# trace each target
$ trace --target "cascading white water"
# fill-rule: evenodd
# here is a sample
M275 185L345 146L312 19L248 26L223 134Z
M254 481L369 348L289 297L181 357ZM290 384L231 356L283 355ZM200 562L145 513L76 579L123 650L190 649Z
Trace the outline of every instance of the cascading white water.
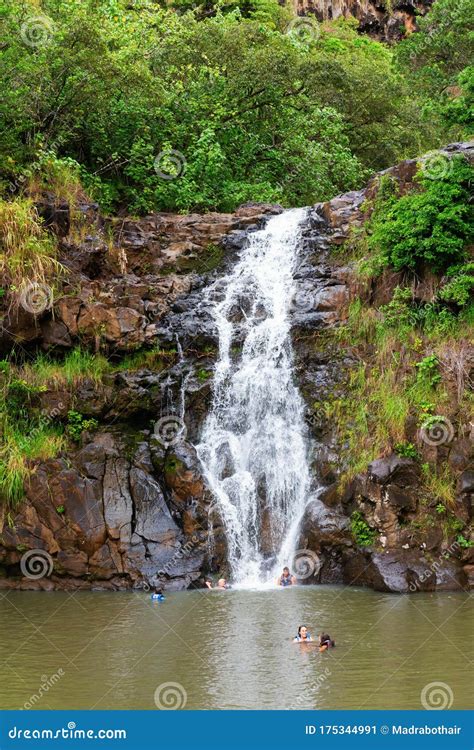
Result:
M293 209L271 218L263 229L252 234L238 261L228 276L209 289L205 304L209 305L218 330L219 355L215 371L213 401L197 451L226 530L229 559L234 581L238 584L251 585L274 579L283 566L290 563L298 532L298 524L308 498L310 479L306 446L303 401L294 382L289 312L295 295L293 275L297 262L301 223L306 213L306 209Z

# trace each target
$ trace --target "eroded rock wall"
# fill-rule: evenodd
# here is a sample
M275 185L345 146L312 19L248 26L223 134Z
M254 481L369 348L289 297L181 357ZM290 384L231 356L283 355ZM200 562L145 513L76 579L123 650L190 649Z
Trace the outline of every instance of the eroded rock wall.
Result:
M359 23L359 31L370 35L380 40L391 42L398 41L406 35L416 30L417 18L426 14L435 0L382 0L378 2L374 0L295 0L295 9L298 15L314 15L319 21L334 20L341 17L348 18L355 18Z

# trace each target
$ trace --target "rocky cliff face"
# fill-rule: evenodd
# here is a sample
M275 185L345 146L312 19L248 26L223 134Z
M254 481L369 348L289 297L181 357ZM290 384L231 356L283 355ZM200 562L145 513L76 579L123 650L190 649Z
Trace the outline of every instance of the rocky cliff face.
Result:
M455 539L444 534L439 523L426 527L422 521L438 502L434 497L427 502L423 496L419 462L393 454L376 459L341 492L340 479L344 469L340 456L343 447L335 436L334 426L323 411L313 406L328 397L344 397L351 372L358 363L351 349L342 347L327 337L328 328L344 321L351 295L363 295L380 304L389 300L400 279L400 273L383 276L370 288L361 289L350 265L344 265L330 249L347 241L351 231L361 226L365 219L364 204L376 195L381 175L376 175L364 190L346 194L313 208L306 234L304 271L300 282L302 308L296 319L295 344L300 385L308 406L308 422L313 438L314 469L323 486L309 504L302 523L299 547L319 555L318 573L308 581L367 585L381 591L412 592L423 590L461 589L474 584L474 548L464 548ZM474 493L474 435L471 424L453 432L451 439L438 445L426 445L419 438L416 425L409 425L410 439L417 443L422 459L436 465L447 463L456 479L455 515L466 528L472 520ZM355 543L349 520L359 512L378 533L374 542L365 549ZM419 165L411 159L381 173L395 178L402 193L411 187ZM474 164L474 149L471 144L455 144L444 149L447 156L460 152ZM421 277L414 291L419 300L425 299L429 280ZM474 374L474 350L471 349L468 371ZM307 312L308 299L313 299L315 303ZM453 404L453 423L456 408Z
M354 18L359 22L359 30L381 40L392 42L397 41L407 34L416 30L416 18L428 12L434 0L382 0L378 2L374 0L296 0L295 8L298 15L313 15L320 21L337 19L341 17Z
M184 216L156 215L137 220L114 220L106 225L93 206L81 206L89 233L80 241L71 239L69 206L56 204L50 196L38 208L53 231L61 237L61 260L68 270L68 278L53 308L36 315L21 307L15 311L5 306L0 341L3 353L15 348L27 354L40 348L57 357L78 346L107 354L118 366L102 376L92 372L72 387L50 385L38 393L35 408L46 422L65 421L70 409L98 422L100 429L82 433L80 445L54 460L37 463L33 468L23 504L13 512L0 505L0 587L31 589L113 589L159 585L168 588L185 588L224 564L225 546L199 471L192 442L197 440L209 395L209 377L212 364L212 336L196 310L204 286L215 274L214 268L231 261L232 249L224 256L222 244L229 232L236 238L261 225L272 206L244 206L235 213ZM36 550L37 565L49 574L36 576L34 571L21 568L28 550ZM123 355L152 350L151 363L123 364ZM215 550L208 549L208 524L214 523ZM188 434L176 444L174 430L182 427Z
M53 384L38 394L36 407L49 419L63 420L70 408L98 422L98 429L83 432L79 444L57 458L35 464L23 503L14 511L0 510L0 588L45 589L115 589L158 585L172 590L201 584L208 573L226 570L226 545L219 519L201 475L194 448L208 408L217 334L207 313L199 304L204 286L224 272L248 235L281 207L261 205L244 206L234 214L198 216L155 215L139 220L119 219L104 223L93 206L84 206L90 233L78 241L70 237L68 207L53 206L47 199L41 209L51 227L61 236L62 260L70 272L62 294L52 309L35 316L23 309L18 315L6 309L1 344L4 352L19 344L27 351L39 347L57 356L77 345L105 353L118 365L95 377L83 378L71 388ZM340 582L399 592L466 587L474 569L472 549L453 548L436 527L428 534L414 534L406 520L416 520L421 513L419 472L415 461L393 455L376 460L341 493L339 445L330 421L312 406L326 394L343 393L355 359L351 351L329 344L325 334L344 321L354 284L353 269L332 252L364 218L361 206L377 189L377 176L364 190L343 195L309 210L297 273L298 292L292 310L297 379L307 403L314 473L321 488L310 501L301 529L300 547L318 555L322 566L309 582ZM450 444L434 450L447 457L458 479L457 514L468 522L473 509L474 471L472 440L459 434ZM377 541L369 548L358 547L350 528L350 517L358 509L377 531ZM47 564L47 576L25 575L25 558L30 550L38 550ZM403 189L412 184L417 164L410 160L390 170ZM474 150L457 145L451 148L473 158ZM144 356L134 361L122 359L134 351Z

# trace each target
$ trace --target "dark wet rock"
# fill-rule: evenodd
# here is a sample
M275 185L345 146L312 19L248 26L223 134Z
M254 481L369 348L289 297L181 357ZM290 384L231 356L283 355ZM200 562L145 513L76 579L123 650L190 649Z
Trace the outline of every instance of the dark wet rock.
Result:
M401 457L393 453L390 457L374 460L368 467L368 476L375 482L381 484L386 484L390 481L402 487L413 485L417 483L417 468L415 462L410 459Z
M466 578L467 583L467 587L470 591L474 589L474 564L470 564L472 565L465 565L463 568L463 572Z
M460 493L474 493L474 469L465 471L459 476L458 485L458 489Z
M42 549L50 555L54 566L54 576L50 577L52 587L74 590L93 579L96 584L107 581L114 588L127 588L154 581L167 588L185 588L203 575L207 545L207 534L201 522L206 514L198 509L203 493L203 484L191 445L178 451L180 465L170 486L166 484L167 471L155 474L150 453L150 445L146 439L136 444L129 458L126 454L130 450L116 432L99 433L73 456L70 465L61 459L44 462L31 477L26 500L15 515L12 527L4 523L0 560L17 587L29 587L19 575L20 549ZM182 517L188 512L192 500L185 494L194 487L195 525ZM173 515L165 497L173 493L175 508L180 498L182 507ZM112 581L118 574L120 583Z
M366 585L378 591L401 593L413 592L417 590L435 590L435 574L429 570L429 566L418 553L401 550L391 552L378 553L362 552L347 558L344 568L344 583L352 585Z
M417 499L414 493L395 484L391 484L386 487L386 500L390 505L407 510L415 510L417 505Z

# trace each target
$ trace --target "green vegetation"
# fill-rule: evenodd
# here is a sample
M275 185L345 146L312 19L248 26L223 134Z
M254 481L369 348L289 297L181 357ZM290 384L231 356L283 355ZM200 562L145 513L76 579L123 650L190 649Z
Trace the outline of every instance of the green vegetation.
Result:
M393 182L393 194L388 198L382 196L377 202L369 227L368 247L374 254L378 267L390 266L397 270L419 271L426 263L435 271L444 272L452 265L462 263L466 258L466 247L474 238L472 205L470 201L470 183L473 178L473 170L462 156L442 159L443 170L438 174L425 173L422 166L418 180L420 190L413 190L400 198L396 193L396 188Z
M472 541L468 540L461 534L460 534L456 537L456 541L462 549L466 549L473 548L474 544Z
M98 421L93 418L86 419L83 415L74 410L70 410L67 415L68 421L66 431L70 438L75 442L80 442L83 431L93 431L97 429L98 425Z
M57 390L62 387L76 386L84 378L92 379L97 384L101 383L104 374L113 368L105 357L100 354L93 354L77 347L68 352L62 361L53 360L50 356L41 353L30 363L26 363L22 369L22 376L31 385L40 385Z
M472 133L473 118L474 68L469 64L473 57L474 8L471 0L436 0L430 12L423 18L417 19L421 32L411 35L396 48L395 55L398 65L408 78L421 99L423 115L427 123L435 121L446 130L445 142L471 137Z
M448 445L456 433L472 421L474 401L470 387L469 354L474 314L472 292L474 277L471 259L473 232L471 190L474 170L462 156L441 159L442 170L430 174L428 163L421 165L413 187L400 194L397 180L386 176L380 180L375 198L365 205L366 219L364 227L353 234L348 249L359 273L359 289L378 289L383 293L384 304L370 304L367 291L351 300L346 323L335 334L336 341L352 349L360 363L351 370L343 397L330 400L325 404L326 414L335 426L343 456L343 480L349 481L375 458L393 451L419 462L425 501L441 515L454 506L456 498L456 479L451 467L432 452L425 458L429 446ZM447 515L446 534L451 536L456 530Z
M357 544L362 547L372 546L377 538L377 532L369 526L360 511L354 511L351 516L351 532Z
M413 443L404 441L395 444L394 449L397 454L403 457L414 459L418 459L419 455L418 451L416 447Z
M2 360L0 368L0 497L4 502L13 505L19 501L23 495L25 483L28 479L35 460L45 460L54 456L64 448L65 442L61 427L40 413L36 407L39 394L46 390L45 386L34 386L17 377L14 369L6 362Z
M151 0L111 0L105 4L89 0L11 0L2 12L1 115L5 125L0 136L0 177L5 189L35 195L47 189L75 204L82 195L81 183L105 210L125 206L132 214L156 210L230 210L247 200L273 200L288 205L309 204L362 184L369 172L385 167L404 156L418 154L445 141L446 123L431 125L421 106L429 95L411 84L412 65L401 57L395 65L391 48L356 33L356 22L313 23L313 32L302 33L290 7L266 0L196 5L187 0L179 0L165 7ZM427 92L439 100L438 92Z
M0 273L2 277L2 283L12 291L19 293L12 298L17 300L31 285L54 284L63 269L57 258L57 248L55 240L44 230L42 223L33 204L32 200L19 198L10 202L0 199Z

